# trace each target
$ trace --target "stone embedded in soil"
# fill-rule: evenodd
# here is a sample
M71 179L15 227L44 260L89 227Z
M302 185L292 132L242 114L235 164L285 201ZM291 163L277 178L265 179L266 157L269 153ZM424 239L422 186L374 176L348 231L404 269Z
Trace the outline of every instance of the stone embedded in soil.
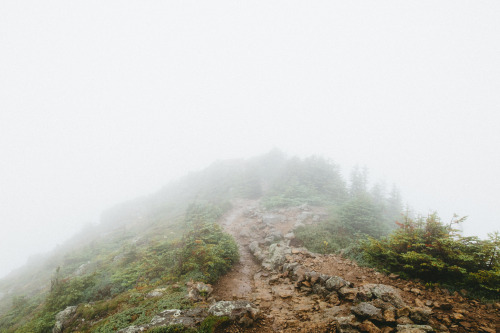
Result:
M332 276L332 277L328 279L325 283L325 286L328 290L333 291L337 291L346 286L350 286L352 284L351 283L338 276Z
M228 317L232 320L239 320L245 316L250 318L254 320L259 317L260 313L259 308L252 303L247 301L240 300L238 301L220 301L211 306L208 311L209 314L214 316L221 317Z
M434 331L432 327L428 325L418 325L410 324L406 324L404 325L397 325L397 332L408 333L421 333L432 332Z
M366 302L363 302L351 308L352 312L360 317L365 318L378 319L378 320L382 319L382 311L371 304Z
M361 332L374 333L378 333L382 331L376 326L376 325L369 321L365 321L359 325L359 329Z

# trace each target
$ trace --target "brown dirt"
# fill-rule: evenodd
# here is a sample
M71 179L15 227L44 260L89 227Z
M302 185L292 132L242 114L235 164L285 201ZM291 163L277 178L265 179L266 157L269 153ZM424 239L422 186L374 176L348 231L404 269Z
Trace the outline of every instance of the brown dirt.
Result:
M249 216L248 212L258 210L258 203L254 201L242 201L233 202L234 209L225 216L221 225L238 241L240 249L240 262L214 286L213 298L217 300L243 299L257 304L263 312L263 318L251 327L245 328L235 324L218 331L226 332L336 332L329 318L350 314L350 301L324 300L317 295L300 291L289 277L274 271L264 270L254 259L248 248L248 244L255 240L262 240L269 227L262 227L262 216ZM430 324L440 332L500 332L500 305L485 304L458 294L450 295L445 289L428 290L420 283L387 276L372 269L359 266L355 263L338 255L327 255L313 254L295 248L292 255L287 257L287 262L298 262L311 271L340 276L357 286L368 283L381 283L398 288L405 302L411 306L420 306L424 304L432 309ZM297 216L302 212L298 207L279 211L287 219L274 226L285 234L293 229ZM310 207L313 214L324 214L324 209ZM438 306L445 303L451 304L451 309L443 310Z

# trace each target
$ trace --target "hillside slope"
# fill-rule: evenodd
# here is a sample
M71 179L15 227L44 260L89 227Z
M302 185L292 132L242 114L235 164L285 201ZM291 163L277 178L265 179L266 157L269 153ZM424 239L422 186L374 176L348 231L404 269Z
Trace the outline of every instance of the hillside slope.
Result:
M100 226L90 226L53 252L39 257L31 264L0 280L0 333L91 332L240 332L334 332L381 331L493 332L499 328L499 303L484 303L447 291L436 283L424 285L394 276L388 276L357 264L335 253L360 254L360 241L371 235L376 241L396 228L395 220L401 211L401 199L395 188L388 193L379 183L369 187L366 170L354 169L348 184L341 176L336 165L321 158L287 158L277 150L250 160L220 161L203 170L171 183L156 193L121 204L104 212ZM475 280L467 281L469 286L476 286L498 301L495 279L499 278L497 243L454 237L449 229L432 224L444 236L435 240L450 247L461 246L453 255L471 261L482 259L482 270L469 271L455 265L452 269L486 278L479 283ZM468 252L479 249L481 257L465 256ZM427 234L424 224L418 224L417 229Z

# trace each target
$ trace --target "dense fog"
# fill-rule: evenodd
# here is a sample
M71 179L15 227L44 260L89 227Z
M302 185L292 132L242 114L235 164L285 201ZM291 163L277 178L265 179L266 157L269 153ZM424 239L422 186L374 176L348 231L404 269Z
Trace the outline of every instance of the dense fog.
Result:
M320 155L337 163L346 177L355 165L368 167L371 182L385 181L389 190L393 183L399 187L405 203L418 213L437 211L446 221L455 214L469 216L463 227L466 234L484 236L500 227L499 180L500 92L500 3L492 1L480 2L453 1L429 2L331 2L270 1L255 3L227 1L203 2L81 1L71 2L5 1L0 3L0 208L0 277L25 263L29 256L53 249L88 224L97 224L103 210L120 202L157 191L171 180L208 166L215 160L252 157L278 148L291 156Z

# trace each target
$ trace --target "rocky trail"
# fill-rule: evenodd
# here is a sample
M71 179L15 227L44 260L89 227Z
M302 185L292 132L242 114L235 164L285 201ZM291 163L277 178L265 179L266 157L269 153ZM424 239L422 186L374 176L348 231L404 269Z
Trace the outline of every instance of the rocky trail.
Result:
M277 210L272 212L262 211L256 201L241 200L233 202L233 209L224 216L219 224L239 242L240 262L213 286L193 281L188 283L189 290L188 297L195 303L193 308L185 310L173 309L165 310L155 316L149 324L128 327L118 332L125 333L139 333L153 328L179 324L186 327L198 327L208 316L229 317L231 321L217 328L216 332L237 332L246 333L269 332L342 333L360 332L379 333L474 332L491 333L500 332L500 304L486 304L466 297L465 291L452 293L438 288L430 290L420 283L401 279L396 275L386 275L366 267L360 267L355 263L338 255L320 255L300 247L293 233L294 229L302 225L319 222L327 216L323 208L303 206ZM66 311L74 312L76 307L70 307L57 315L66 316Z
M304 206L282 209L271 213L261 211L257 202L247 200L234 202L234 209L225 216L220 225L238 241L240 249L240 262L214 286L212 295L213 301L244 301L259 309L260 314L223 328L220 332L438 332L500 332L500 304L484 304L457 293L452 294L443 289L428 290L420 283L404 280L395 275L388 276L357 264L338 255L323 255L312 253L303 248L298 247L292 231L298 226L319 221L327 215L322 208Z

